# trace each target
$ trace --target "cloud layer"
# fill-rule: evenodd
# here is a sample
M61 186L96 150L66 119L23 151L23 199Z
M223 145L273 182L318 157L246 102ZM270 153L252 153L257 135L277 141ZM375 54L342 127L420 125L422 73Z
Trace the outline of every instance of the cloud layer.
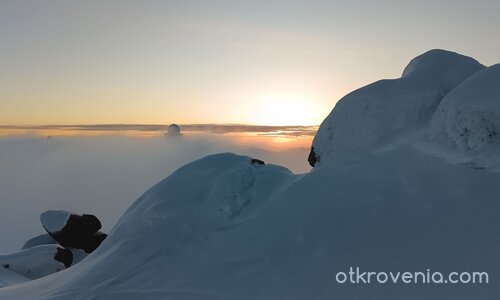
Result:
M257 145L240 144L233 136L205 135L185 136L181 138L113 136L87 136L44 138L38 137L0 137L0 217L4 226L0 227L0 252L7 252L19 249L26 240L33 236L43 232L39 219L40 213L48 209L63 209L83 213L94 213L101 219L105 231L109 231L131 203L150 187L182 165L209 154L221 152L234 152L262 159L268 163L274 163L286 166L295 172L304 172L309 170L306 160L308 148L299 148L276 152L258 148L265 145Z

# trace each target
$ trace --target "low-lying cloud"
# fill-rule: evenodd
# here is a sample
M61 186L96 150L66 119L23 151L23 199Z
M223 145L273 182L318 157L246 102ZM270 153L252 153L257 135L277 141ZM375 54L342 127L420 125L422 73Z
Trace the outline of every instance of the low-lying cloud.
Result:
M3 225L0 229L0 252L8 252L18 250L25 241L31 237L44 232L39 221L40 212L50 209L62 209L82 213L89 213L97 215L103 223L104 231L108 232L132 202L150 187L183 165L206 155L222 152L233 152L258 158L270 163L283 165L295 172L305 172L309 170L306 159L308 152L307 148L294 148L277 152L264 149L258 145L239 144L233 137L203 134L178 138L170 138L162 136L151 137L111 136L80 136L47 138L37 137L0 137L0 217Z

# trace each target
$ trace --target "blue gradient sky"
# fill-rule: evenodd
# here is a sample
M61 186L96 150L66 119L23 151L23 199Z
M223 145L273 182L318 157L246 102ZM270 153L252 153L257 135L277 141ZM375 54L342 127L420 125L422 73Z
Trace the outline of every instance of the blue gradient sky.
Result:
M356 88L378 79L398 77L410 59L432 48L442 48L473 56L487 66L499 62L500 39L498 39L500 1L215 1L4 1L0 2L0 125L16 124L166 123L239 123L273 125L318 125L340 97Z

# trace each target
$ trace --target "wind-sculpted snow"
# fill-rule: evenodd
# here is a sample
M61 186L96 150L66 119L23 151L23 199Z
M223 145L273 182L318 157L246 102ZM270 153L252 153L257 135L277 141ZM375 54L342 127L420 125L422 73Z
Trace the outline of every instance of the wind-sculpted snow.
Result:
M497 64L481 71L468 79L446 96L442 101L432 119L429 127L427 133L431 140L445 143L457 148L462 151L474 154L495 151L498 153L500 142L500 64Z
M403 146L365 156L362 160L347 161L303 175L293 175L283 168L271 165L250 164L250 158L227 154L210 156L186 165L145 193L125 214L100 247L77 265L53 275L20 285L0 289L0 299L295 299L426 299L431 295L437 299L493 299L486 296L499 294L500 286L492 279L500 276L496 263L500 249L500 240L497 236L500 220L497 216L500 173L494 173L456 166L407 146ZM335 273L348 271L350 266L358 266L369 271L426 271L429 267L434 271L481 271L489 273L491 283L480 285L409 284L405 285L379 284L363 285L335 283Z
M153 243L159 238L166 250L175 251L176 247L205 238L214 232L222 232L251 222L262 205L269 206L268 199L296 177L285 168L273 165L253 163L251 158L229 154L220 154L207 157L182 167L166 179L152 188L133 204L114 228L111 240L120 239L124 236L129 236L133 232L147 232ZM160 222L165 226L156 226Z
M351 155L369 149L377 144L382 144L398 135L402 135L425 124L430 118L442 99L451 90L470 76L485 67L474 59L451 52L440 50L432 50L412 60L406 68L401 78L390 80L381 80L350 93L339 101L330 114L322 123L313 142L314 152L316 158L314 165L324 166L335 159Z

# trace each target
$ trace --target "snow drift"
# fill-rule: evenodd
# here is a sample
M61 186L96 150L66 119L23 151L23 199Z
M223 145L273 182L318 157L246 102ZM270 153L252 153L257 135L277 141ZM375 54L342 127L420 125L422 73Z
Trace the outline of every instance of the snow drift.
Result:
M485 69L473 59L449 52L432 51L412 61L399 80L379 82L346 96L323 123L314 142L321 167L298 176L284 168L228 153L209 156L185 165L144 193L126 212L101 246L79 263L65 270L33 281L23 282L23 278L8 278L21 283L0 289L0 299L328 299L496 299L500 293L498 261L500 252L499 217L500 173L488 168L480 169L460 166L421 150L426 140L414 131L441 120L456 99L472 99L459 89L490 86L483 81L494 68ZM401 271L488 272L490 280L488 284L340 284L335 281L335 274L357 266L367 271ZM498 89L485 89L473 112L484 104L495 106L481 111L498 111L498 103L486 99L498 99ZM439 139L431 142L440 147L444 143ZM474 134L484 126L470 127ZM478 71L470 80L460 83Z

